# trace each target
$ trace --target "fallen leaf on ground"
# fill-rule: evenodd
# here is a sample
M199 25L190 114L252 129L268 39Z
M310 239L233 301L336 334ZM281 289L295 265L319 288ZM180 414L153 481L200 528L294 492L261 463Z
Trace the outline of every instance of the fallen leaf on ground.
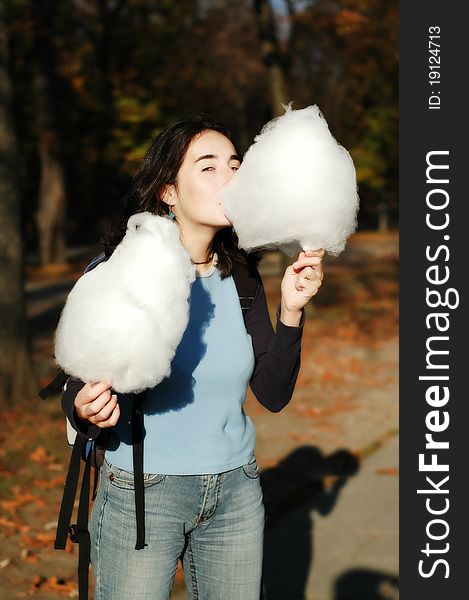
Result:
M35 462L42 464L46 464L50 463L52 459L51 454L42 447L43 446L38 446L35 450L30 453L29 458Z
M77 589L76 583L72 581L68 581L64 578L60 578L55 576L48 578L37 574L32 581L32 586L33 590L50 591L57 592L70 597Z
M376 470L376 473L380 475L398 475L399 473L399 469L397 468L380 468Z
M55 539L55 533L37 533L36 535L32 535L26 534L21 535L21 543L29 549L32 548L37 548L52 547Z
M39 488L44 489L51 489L55 487L59 487L64 485L64 480L63 476L58 476L51 479L35 479L32 481L32 485Z
M25 505L30 504L35 504L39 506L45 506L46 502L42 499L37 497L30 493L22 493L16 488L13 489L14 498L10 500L4 500L0 501L0 506L5 510L12 512Z
M20 525L17 523L13 521L3 517L0 517L0 527L15 528L20 528Z

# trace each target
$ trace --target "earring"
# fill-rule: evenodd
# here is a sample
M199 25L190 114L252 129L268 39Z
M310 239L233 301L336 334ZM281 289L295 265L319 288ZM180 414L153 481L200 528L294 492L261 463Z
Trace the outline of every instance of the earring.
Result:
M169 219L174 220L175 216L170 206L169 209L168 215Z

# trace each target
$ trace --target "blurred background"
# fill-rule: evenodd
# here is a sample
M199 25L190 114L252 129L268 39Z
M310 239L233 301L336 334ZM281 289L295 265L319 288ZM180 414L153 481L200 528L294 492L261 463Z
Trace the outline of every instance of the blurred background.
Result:
M24 597L53 598L76 596L76 547L71 544L65 553L52 550L56 522L69 453L59 396L41 402L36 392L54 377L53 333L68 293L90 259L101 251L100 236L129 186L130 177L153 137L170 122L188 113L206 112L226 122L244 151L267 121L284 112L282 105L292 101L295 110L317 103L335 137L351 154L356 166L360 198L359 227L341 256L324 260L325 282L308 309L299 380L291 404L279 414L269 413L248 393L245 409L255 422L257 434L256 452L261 472L267 515L263 589L266 599L363 600L397 598L397 469L398 177L398 0L4 0L0 4L0 416L3 425L0 432L0 598ZM279 299L279 285L287 259L277 253L266 253L260 265L272 317ZM172 598L187 598L179 568Z

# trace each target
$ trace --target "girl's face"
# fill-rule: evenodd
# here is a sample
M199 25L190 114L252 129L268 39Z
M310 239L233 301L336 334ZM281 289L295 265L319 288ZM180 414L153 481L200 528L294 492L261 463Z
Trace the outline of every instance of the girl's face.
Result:
M210 226L218 230L232 225L223 212L220 197L221 188L233 177L240 164L240 159L231 141L221 133L213 130L206 130L193 138L188 148L184 159L178 173L175 186L169 185L163 198L172 208L179 222L191 222L191 224Z

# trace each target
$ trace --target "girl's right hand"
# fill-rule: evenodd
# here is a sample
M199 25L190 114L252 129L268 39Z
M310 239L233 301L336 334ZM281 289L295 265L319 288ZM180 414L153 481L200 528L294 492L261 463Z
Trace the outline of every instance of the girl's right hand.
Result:
M101 428L112 427L116 425L120 415L120 408L117 399L117 395L111 393L111 383L107 381L102 381L95 383L88 383L80 390L75 399L74 403L77 414L80 419L87 421Z

